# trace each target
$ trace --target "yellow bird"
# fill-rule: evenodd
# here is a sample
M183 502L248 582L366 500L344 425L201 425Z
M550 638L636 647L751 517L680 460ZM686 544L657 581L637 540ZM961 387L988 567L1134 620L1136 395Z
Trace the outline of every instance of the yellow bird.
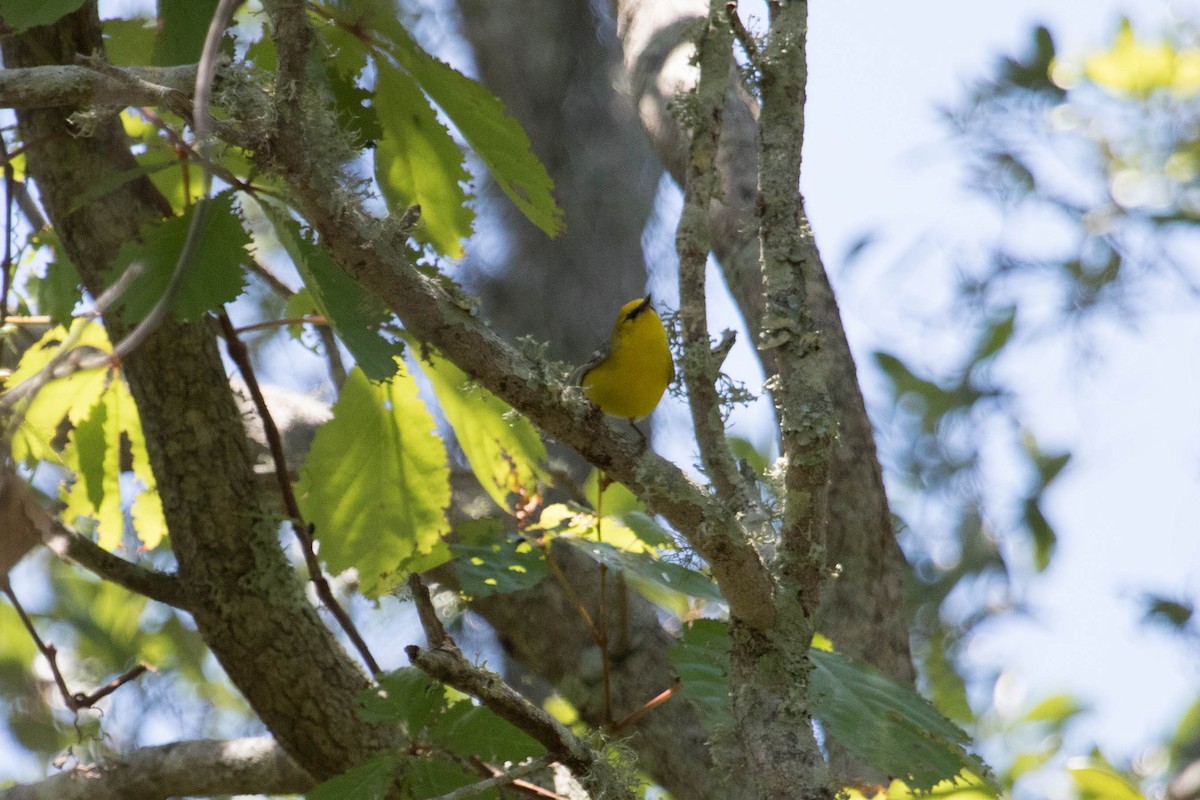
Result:
M659 316L651 304L651 295L629 301L621 308L608 343L596 352L588 363L579 370L578 384L584 388L585 394L607 414L632 420L648 416L654 410L675 374L666 331Z

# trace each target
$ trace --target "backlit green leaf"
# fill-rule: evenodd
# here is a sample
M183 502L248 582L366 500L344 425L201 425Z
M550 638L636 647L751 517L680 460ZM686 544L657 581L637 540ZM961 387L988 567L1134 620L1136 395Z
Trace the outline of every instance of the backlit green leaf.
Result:
M538 479L547 460L545 447L539 435L526 418L516 413L504 402L473 382L454 364L432 352L427 352L418 363L430 381L442 410L478 481L502 509L513 510L515 496L517 501L536 494Z
M298 490L303 516L314 525L322 559L334 575L351 568L357 569L362 593L373 598L397 585L409 571L430 568L449 559L449 550L440 537L449 529L444 512L450 501L449 474L444 444L434 431L433 419L419 398L414 380L402 369L389 383L372 384L358 367L351 372L333 409L333 418L319 429L301 473Z
M389 41L389 52L451 120L488 169L495 181L531 222L550 236L555 236L563 229L562 212L553 199L553 183L544 167L532 153L529 139L519 124L506 110L500 100L484 87L428 54L416 44L398 20L388 15L381 15L372 20L380 27L379 33Z
M470 177L463 165L463 155L445 127L440 123L421 90L408 74L382 63L378 70L374 105L383 133L376 147L376 177L392 214L402 214L411 205L421 205L420 224L412 231L415 238L434 247L437 252L452 258L463 257L462 240L470 235L474 213L468 205L463 185Z

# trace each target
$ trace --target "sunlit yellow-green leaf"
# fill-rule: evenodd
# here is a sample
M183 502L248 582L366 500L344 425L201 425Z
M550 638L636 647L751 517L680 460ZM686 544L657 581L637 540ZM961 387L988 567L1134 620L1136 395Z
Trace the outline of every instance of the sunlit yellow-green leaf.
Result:
M357 367L350 374L333 409L333 418L320 428L301 472L298 493L304 518L314 525L322 559L335 575L353 567L358 573L362 593L373 598L398 584L409 571L429 568L450 558L449 551L441 536L449 529L444 511L450 503L449 472L444 444L434 431L434 421L417 394L417 387L411 376L403 368L387 383L372 384Z
M77 423L88 414L109 381L109 371L103 368L75 372L47 383L29 400L18 404L17 409L22 415L21 424L12 437L12 454L17 461L59 460L51 445L64 419ZM67 350L82 347L107 352L112 349L102 326L89 320L78 319L73 323L69 332L60 326L54 327L25 352L17 368L6 382L6 387L16 387L35 377L65 345Z
M539 435L526 418L516 413L504 402L473 382L453 363L431 352L418 362L430 381L443 412L478 481L500 507L510 511L521 498L534 495L547 458L545 447Z
M470 177L463 165L463 154L440 122L422 91L407 73L380 62L376 83L375 108L384 134L376 146L376 177L393 214L402 214L408 206L421 205L421 219L413 235L447 257L459 258L463 256L462 240L470 235L474 212L468 205L463 185Z
M1144 795L1110 765L1100 758L1072 759L1068 766L1068 772L1076 785L1080 800L1145 800Z

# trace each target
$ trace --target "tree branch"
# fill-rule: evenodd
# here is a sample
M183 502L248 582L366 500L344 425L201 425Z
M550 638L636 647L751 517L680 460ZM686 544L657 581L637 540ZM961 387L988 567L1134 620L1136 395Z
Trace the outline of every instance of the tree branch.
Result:
M820 629L833 639L839 651L864 659L900 682L911 684L915 679L908 646L908 616L905 608L907 565L895 539L874 440L837 304L823 269L806 270L805 299L814 328L823 332L823 348L832 365L826 384L837 415L838 443L831 468L827 563L840 566L840 576L824 593ZM644 127L663 163L681 186L686 182L687 152L680 126L669 110L674 99L697 84L697 66L690 60L693 23L705 14L705 0L610 0L632 93ZM720 146L714 169L720 176L719 199L709 205L712 245L730 290L756 343L765 311L754 204L758 194L757 106L753 98L732 85L726 100ZM773 351L762 354L767 374L775 372Z
M732 511L691 481L679 468L644 448L636 438L606 420L602 412L541 365L518 353L471 313L469 301L451 294L443 284L416 269L404 253L403 234L386 221L371 219L357 198L333 189L345 183L309 153L321 146L306 139L305 125L275 125L270 152L258 155L264 166L283 175L299 208L344 271L375 294L401 318L410 333L438 349L475 380L645 499L649 507L669 520L710 564L728 599L732 614L754 628L770 628L774 613L769 576L757 553L735 534L740 527ZM281 49L280 69L289 63ZM295 92L296 84L287 83L287 90ZM245 113L248 126L254 116Z
M59 107L93 107L166 106L175 111L186 111L197 74L197 65L166 67L114 67L110 65L102 72L90 66L78 65L50 65L22 68L8 68L0 71L0 107L16 109L41 109Z
M266 794L298 794L313 788L314 782L269 736L224 741L210 740L183 741L165 745L143 748L96 763L82 764L36 783L15 786L0 792L0 800L163 800L173 797Z
M706 310L707 298L705 281L711 242L709 210L719 179L713 168L717 158L728 79L732 37L724 9L718 14L714 6L698 44L699 77L689 114L693 127L684 186L684 204L676 235L679 264L680 315L682 320L684 357L682 367L693 424L703 463L717 496L742 514L750 504L725 436L725 426L715 385L721 367L712 351Z
M545 747L550 755L565 766L589 788L606 790L602 796L632 798L632 792L613 785L604 758L546 712L525 698L496 675L467 661L438 620L428 591L417 574L409 578L409 584L430 649L423 649L413 644L405 648L411 663L437 680L474 697L492 711L529 735Z
M107 551L62 523L36 501L31 490L8 465L0 474L0 575L4 574L28 550L40 542L61 558L78 563L102 578L134 592L174 607L186 610L187 606L183 587L175 575L152 570L127 561Z

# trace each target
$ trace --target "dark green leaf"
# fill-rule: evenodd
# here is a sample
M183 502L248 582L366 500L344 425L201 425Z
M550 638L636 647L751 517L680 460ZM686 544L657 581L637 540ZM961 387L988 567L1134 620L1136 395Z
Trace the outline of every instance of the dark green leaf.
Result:
M322 314L332 321L336 331L368 378L375 381L386 380L398 371L396 357L403 353L403 343L386 337L380 332L380 324L390 317L384 306L338 267L324 250L308 241L301 233L299 225L286 210L265 199L261 206L272 225L281 244L288 253Z
M77 304L82 298L81 282L76 269L52 230L47 229L34 236L35 243L49 247L54 256L47 265L45 276L39 280L31 287L35 297L38 311L50 317L52 323L67 326Z
M131 241L122 246L114 263L113 281L134 262L143 262L144 270L122 297L121 315L127 324L134 324L144 318L167 289L188 235L194 213L202 208L198 242L193 251L171 309L177 320L194 320L236 298L244 287L243 265L247 260L246 249L249 239L232 207L232 192L224 192L205 204L191 207L181 216L167 219L157 225L142 229L141 242Z
M218 4L218 0L158 0L158 35L153 52L153 64L159 66L172 66L194 63L199 60L208 28Z
M409 759L407 766L407 782L413 798L431 798L440 797L456 789L467 786L480 780L479 776L469 772L457 762L444 755L435 753L419 758ZM470 799L493 800L499 796L497 789L487 792L471 794Z
M431 739L454 752L475 754L489 762L519 761L544 753L544 748L527 734L520 730L485 707L473 705L469 700L457 703L445 714L439 718L430 733Z
M1 9L0 20L5 25L13 29L13 33L20 33L32 27L51 24L67 14L74 12L83 6L83 0L5 0Z
M989 774L980 758L967 751L971 738L938 712L916 692L895 683L872 668L855 662L837 653L811 649L810 695L814 713L827 735L884 773L899 777L916 791L925 791L942 781L953 779L965 772L980 776Z
M364 764L353 768L324 782L306 794L307 800L384 800L387 796L399 764L397 757L391 754L383 753L375 756Z
M397 585L409 571L427 569L448 560L450 554L441 537L448 529L445 511L450 502L449 472L444 445L410 375L401 369L388 383L372 384L358 367L349 374L333 411L333 418L319 429L300 476L298 493L304 517L315 525L315 534L320 543L320 556L334 575L354 567L358 573L362 593L373 598Z
M415 668L409 667L380 675L377 684L360 695L359 716L366 722L405 725L405 732L411 739L417 739L436 714L446 707L444 687Z
M462 258L462 240L470 235L474 213L468 205L463 185L470 177L464 168L462 154L412 78L402 71L380 64L374 105L383 133L376 147L376 177L392 213L397 216L413 205L421 205L421 221L412 233L418 240L429 244L440 253L452 258Z
M155 45L156 33L155 19L141 17L115 18L103 20L102 28L105 44L105 54L108 62L118 66L146 65L148 55L152 52Z
M1186 629L1196 613L1194 605L1191 601L1180 599L1175 599L1152 593L1146 593L1142 599L1145 608L1144 619L1148 622L1156 622L1178 631Z
M698 711L706 728L712 730L730 725L732 721L730 702L729 670L730 640L727 626L718 620L700 619L693 621L684 627L681 640L672 646L668 652L668 657L681 682L680 686L682 694Z
M331 69L327 73L338 120L342 129L351 135L351 145L356 149L360 149L369 143L378 141L384 133L376 113L378 103L370 104L366 102L373 94L355 83L353 77L343 77L337 70Z
M543 551L525 542L506 541L488 545L450 545L455 558L454 567L462 591L471 598L480 598L523 590L539 583L546 574L546 566Z
M1011 338L1015 328L1016 307L1011 307L998 318L991 321L978 342L972 361L974 363L990 358L998 353L1008 342Z

